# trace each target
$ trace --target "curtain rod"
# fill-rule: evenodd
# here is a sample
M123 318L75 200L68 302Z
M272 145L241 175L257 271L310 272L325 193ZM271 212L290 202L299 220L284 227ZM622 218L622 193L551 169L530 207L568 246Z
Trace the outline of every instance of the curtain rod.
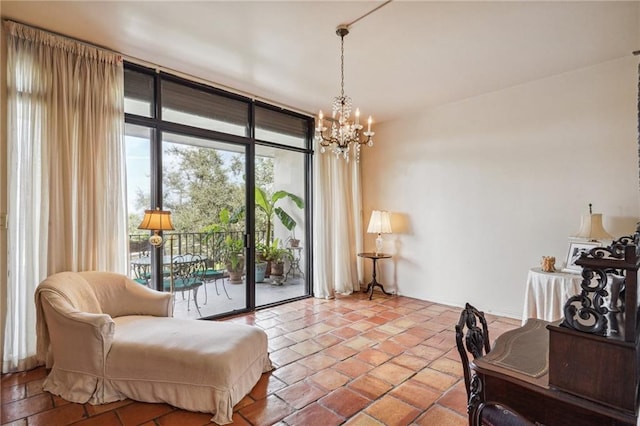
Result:
M195 82L204 84L236 94L247 97L253 100L264 102L276 107L298 113L310 117L314 117L314 114L297 108L257 96L253 94L236 89L198 77L166 67L161 66L114 50L100 45L95 44L60 33L52 31L18 21L13 19L3 18L3 22L7 21L28 27L53 35L71 40L89 47L102 49L116 55L120 55L124 60L130 62L153 69L157 72L163 71Z
M125 56L121 53L113 50L107 47L92 43L64 34L49 30L29 24L12 19L7 18L3 18L2 21L5 22L10 22L27 27L32 28L45 33L55 36L64 38L78 43L88 47L100 49L111 53L115 55Z

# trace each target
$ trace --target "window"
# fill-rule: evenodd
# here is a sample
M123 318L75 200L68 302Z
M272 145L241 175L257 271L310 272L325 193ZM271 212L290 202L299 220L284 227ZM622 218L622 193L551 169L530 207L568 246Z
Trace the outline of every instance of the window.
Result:
M195 127L217 131L234 135L247 136L248 132L249 109L250 103L208 92L171 81L163 80L161 84L162 114L163 120Z
M193 255L204 259L209 277L198 292L175 298L174 315L186 317L211 317L309 296L312 288L309 278L310 252L305 248L311 244L309 231L310 216L308 206L310 179L312 118L221 90L130 64L125 65L125 111L131 259L131 276L156 289L168 289L166 281L171 278L172 261L176 256ZM166 243L159 252L148 246L148 234L137 229L145 209L157 207L170 210L176 230L164 235ZM284 260L283 273L264 271L253 273L261 253L247 248L264 245L268 242L280 251ZM236 284L228 283L225 263L227 244L241 244L240 258L244 265L243 278ZM256 188L264 189L270 198L277 190L292 194L284 198L275 197L268 214L256 207ZM287 287L279 292L271 285L284 283ZM291 220L282 221L280 210L287 212Z
M308 119L284 113L256 105L255 112L256 131L255 136L258 140L268 141L300 148L305 148L310 138L309 137Z

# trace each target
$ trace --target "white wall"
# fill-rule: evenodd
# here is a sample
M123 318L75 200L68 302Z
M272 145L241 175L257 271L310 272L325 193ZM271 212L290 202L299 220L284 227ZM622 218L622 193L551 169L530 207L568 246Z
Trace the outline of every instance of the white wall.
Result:
M581 214L588 212L588 203L594 203L594 212L604 213L604 227L615 236L631 234L640 215L638 191L637 98L637 59L630 55L624 58L424 111L398 121L383 123L376 127L376 146L362 150L364 218L368 219L371 209L385 209L393 212L394 235L386 235L387 248L396 254L391 261L382 261L380 279L386 286L402 295L458 306L467 301L486 311L518 317L522 314L526 278L529 268L539 265L541 255L553 255L560 262L564 260L568 246L568 237L578 231ZM375 235L367 235L364 248L373 248Z

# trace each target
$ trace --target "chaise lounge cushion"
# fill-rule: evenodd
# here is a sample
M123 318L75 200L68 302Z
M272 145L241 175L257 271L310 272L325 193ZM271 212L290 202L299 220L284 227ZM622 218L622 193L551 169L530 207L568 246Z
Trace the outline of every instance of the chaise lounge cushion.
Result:
M253 388L262 373L272 369L267 350L267 336L260 328L223 322L175 319L171 317L171 295L148 289L119 274L95 272L64 272L50 277L41 283L36 293L38 320L38 352L40 359L46 360L51 370L43 389L74 402L100 404L128 398L146 402L163 402L188 410L214 413L212 421L221 424L230 423L234 406Z

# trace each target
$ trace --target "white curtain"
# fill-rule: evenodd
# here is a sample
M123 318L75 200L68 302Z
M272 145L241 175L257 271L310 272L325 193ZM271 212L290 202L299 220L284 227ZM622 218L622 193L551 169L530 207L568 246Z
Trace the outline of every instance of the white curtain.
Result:
M35 317L34 292L38 283L49 275L65 270L101 270L127 273L126 206L122 59L116 54L9 21L4 21L7 42L8 212L8 270L2 369L3 373L28 369L36 365Z
M362 252L363 240L360 169L359 164L352 155L349 162L328 152L314 154L314 163L316 174L314 185L314 296L320 298L332 298L337 294L350 294L359 289L362 278L362 259L357 257L357 253Z

